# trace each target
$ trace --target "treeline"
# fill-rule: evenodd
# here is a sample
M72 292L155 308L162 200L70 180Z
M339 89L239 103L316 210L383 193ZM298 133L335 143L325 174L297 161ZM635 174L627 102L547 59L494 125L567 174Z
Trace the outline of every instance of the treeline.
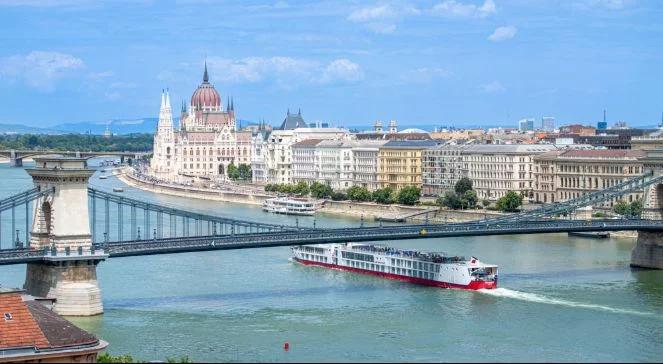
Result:
M240 164L236 167L232 162L228 167L227 172L228 176L231 180L235 180L250 181L252 178L252 170L250 166L246 164Z
M341 191L335 191L329 186L319 182L315 182L310 185L303 181L296 184L269 184L265 186L265 191L270 192L276 192L301 196L310 196L321 199L329 198L335 201L341 201L348 200L360 202L374 202L382 204L391 204L396 203L406 205L414 205L418 203L421 196L421 190L413 186L407 186L398 191L396 191L389 187L382 188L371 192L366 187L355 186L348 188L345 192Z
M118 151L141 152L151 151L153 143L153 134L141 133L139 134L134 134L106 137L98 135L73 134L57 135L37 135L31 134L9 135L0 135L0 149L33 150L79 151L105 152Z
M444 196L437 198L437 203L442 206L452 209L474 209L478 208L479 199L477 194L473 187L472 181L468 177L463 177L454 185L454 191L449 191ZM523 197L515 191L510 191L505 195L496 201L495 209L504 212L514 212L518 210L522 204ZM490 207L490 201L484 198L481 202L484 208Z

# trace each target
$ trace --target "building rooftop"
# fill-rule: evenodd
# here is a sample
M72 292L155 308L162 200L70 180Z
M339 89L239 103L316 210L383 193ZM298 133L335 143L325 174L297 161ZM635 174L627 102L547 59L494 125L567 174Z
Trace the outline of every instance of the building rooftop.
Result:
M492 153L501 154L510 153L523 154L544 153L558 149L554 145L544 144L472 144L463 149L470 153Z
M382 146L385 148L395 148L404 149L402 148L411 149L420 149L425 148L425 149L433 147L439 144L439 142L434 140L391 140Z
M292 145L293 148L300 147L314 147L316 146L324 140L320 139L306 139L301 141L297 142Z
M290 130L298 128L308 128L309 126L304 120L301 115L301 110L299 110L297 114L291 114L289 109L286 117L278 129L283 130Z
M59 351L74 350L84 348L96 348L100 350L108 344L101 341L91 334L77 327L29 296L25 296L18 290L5 290L0 291L0 342L0 350L6 355L33 355L41 352L58 350Z

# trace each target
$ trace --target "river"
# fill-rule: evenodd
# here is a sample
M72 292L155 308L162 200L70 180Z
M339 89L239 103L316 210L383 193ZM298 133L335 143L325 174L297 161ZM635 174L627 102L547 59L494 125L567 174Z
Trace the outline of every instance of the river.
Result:
M112 354L130 354L145 361L185 355L197 361L654 361L663 357L663 271L633 270L628 266L633 239L594 240L557 234L537 235L476 237L384 242L392 246L476 256L500 267L500 289L482 292L437 289L320 268L301 266L289 261L290 251L286 247L118 258L101 263L97 268L106 313L100 317L71 319L76 324L109 342ZM268 214L253 206L186 199L152 194L124 186L126 195L255 221L295 223L293 217ZM24 170L0 164L0 199L31 187L31 180ZM23 286L25 266L4 266L0 268L0 285L17 287ZM318 215L317 226L359 226L359 219ZM90 184L106 189L123 184L115 178L101 180L94 176ZM5 213L3 217L3 237L9 230ZM300 218L300 225L312 224L312 218ZM285 342L291 344L288 351L282 350Z

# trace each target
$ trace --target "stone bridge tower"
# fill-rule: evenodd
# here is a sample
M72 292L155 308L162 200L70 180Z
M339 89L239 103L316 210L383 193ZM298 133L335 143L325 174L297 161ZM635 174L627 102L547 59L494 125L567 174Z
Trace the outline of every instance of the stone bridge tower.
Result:
M103 252L95 252L92 246L92 237L90 231L88 208L88 180L95 171L87 167L87 161L82 158L54 156L35 157L35 167L25 170L32 176L34 184L42 190L52 190L52 193L35 201L33 217L33 223L29 245L32 249L48 251L43 261L27 265L25 288L30 295L55 299L54 310L62 315L79 316L89 316L104 313L96 273L96 265L107 257Z
M646 232L640 231L638 234L638 240L632 252L631 261L631 266L646 268L663 269L663 232ZM659 220L663 219L663 184L649 186L645 191L643 202L643 218L648 219L655 219ZM645 170L652 170L657 177L663 175L663 149L654 149L650 150L646 150L648 156L643 159L643 165Z

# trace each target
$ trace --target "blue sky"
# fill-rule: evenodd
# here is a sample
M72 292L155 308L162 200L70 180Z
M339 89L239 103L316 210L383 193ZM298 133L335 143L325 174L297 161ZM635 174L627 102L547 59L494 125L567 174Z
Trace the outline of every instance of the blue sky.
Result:
M172 1L0 0L0 123L20 123L36 126L48 126L63 122L158 116L161 88L169 88L177 110L181 99L188 99L201 80L203 63L207 58L211 80L224 99L232 94L239 119L256 120L262 118L277 124L288 109L301 109L307 121L321 120L343 125L371 124L374 120L397 119L401 125L515 125L518 118L555 116L559 123L599 121L606 107L609 121L624 120L635 125L653 125L660 121L663 104L663 2L638 0L509 0L361 1L308 2L296 1Z

